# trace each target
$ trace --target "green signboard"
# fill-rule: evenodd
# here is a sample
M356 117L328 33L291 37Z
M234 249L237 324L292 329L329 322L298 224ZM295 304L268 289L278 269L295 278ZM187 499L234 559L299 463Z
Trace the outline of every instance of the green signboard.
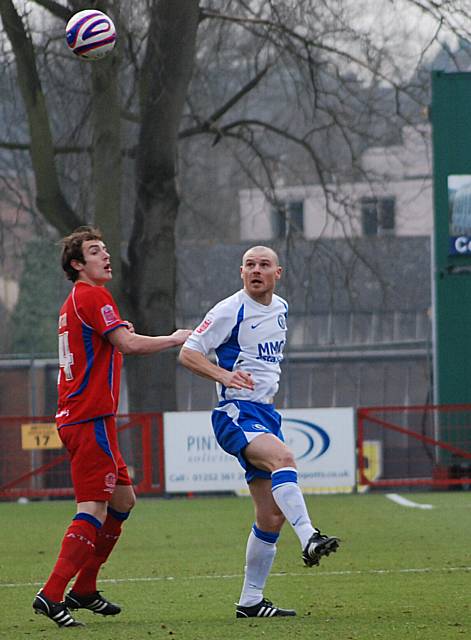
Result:
M471 403L471 73L456 73L434 72L432 76L432 94L431 117L433 134L435 224L433 244L434 302L434 402L440 404Z

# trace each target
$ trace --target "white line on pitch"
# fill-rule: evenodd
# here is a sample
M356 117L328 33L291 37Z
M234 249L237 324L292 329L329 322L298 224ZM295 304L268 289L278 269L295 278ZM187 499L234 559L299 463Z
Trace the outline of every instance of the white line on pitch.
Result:
M387 569L353 570L297 573L293 572L279 573L272 573L269 577L314 577L318 578L322 577L343 576L372 575L407 574L416 574L458 572L471 572L471 566L465 566L463 567L421 568ZM226 575L214 575L176 576L161 576L99 579L99 583L129 583L148 582L194 580L233 579L243 579L243 574L230 574ZM44 582L27 582L23 583L0 583L0 588L31 587L41 586Z
M398 494L390 493L385 496L392 501L402 506L406 507L422 509L432 509L434 505L419 503L415 502L403 497Z

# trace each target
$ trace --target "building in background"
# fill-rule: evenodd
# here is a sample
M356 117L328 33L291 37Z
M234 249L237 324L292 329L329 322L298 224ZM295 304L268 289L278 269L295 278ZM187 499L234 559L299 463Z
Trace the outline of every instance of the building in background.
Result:
M273 196L255 189L242 189L239 195L241 240L281 240L289 235L309 240L388 235L406 237L431 235L433 226L432 177L430 137L429 125L420 128L406 127L402 133L403 144L386 147L371 147L363 153L361 161L364 179L342 184L286 186L280 181Z

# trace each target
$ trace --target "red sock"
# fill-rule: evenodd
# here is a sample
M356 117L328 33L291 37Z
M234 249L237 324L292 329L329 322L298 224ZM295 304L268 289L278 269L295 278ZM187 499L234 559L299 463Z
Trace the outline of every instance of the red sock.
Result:
M101 567L107 560L118 540L120 536L124 517L118 519L109 511L106 519L103 525L97 534L94 554L88 557L87 561L80 571L72 588L74 592L80 595L87 595L93 593L97 590L97 576ZM119 516L126 516L129 514L122 514L115 512Z
M79 518L72 521L64 536L59 554L58 559L49 577L42 590L46 597L56 602L62 601L65 589L69 581L76 575L87 560L94 553L98 519L95 523L88 520Z

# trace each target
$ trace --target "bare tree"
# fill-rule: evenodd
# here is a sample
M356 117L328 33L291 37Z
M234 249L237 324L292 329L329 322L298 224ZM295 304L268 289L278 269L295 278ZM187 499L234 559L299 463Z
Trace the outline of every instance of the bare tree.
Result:
M405 0L400 4L406 17L400 26L401 11L396 12L395 32L376 26L382 11L393 10L390 3L299 0L137 0L133 2L66 0L0 0L0 15L9 44L2 53L12 77L16 77L22 100L21 121L0 138L0 149L12 156L28 152L35 181L35 208L61 234L90 219L103 229L114 258L114 292L140 332L167 333L175 327L175 230L190 237L195 224L176 226L182 192L187 203L190 199L177 185L177 173L190 176L202 153L231 158L230 167L238 167L239 177L226 176L234 189L245 182L259 186L276 205L277 178L323 184L327 208L333 216L341 193L331 188L360 171L358 159L363 149L374 142L391 140L401 123L416 123L427 96L426 86L420 86L418 72L431 49L442 39L464 37L471 12L460 0L438 3L427 0ZM120 43L116 54L88 66L73 59L64 51L63 24L75 11L92 6L111 14L117 25ZM174 354L164 354L140 364L129 362L132 409L144 410L176 408ZM411 11L431 25L415 50L405 46ZM213 215L206 229L218 223ZM343 210L349 215L348 201Z

